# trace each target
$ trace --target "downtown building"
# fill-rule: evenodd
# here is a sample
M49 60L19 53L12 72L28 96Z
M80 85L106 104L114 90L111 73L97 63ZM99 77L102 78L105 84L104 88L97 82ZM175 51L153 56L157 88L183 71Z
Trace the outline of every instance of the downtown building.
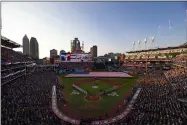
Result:
M27 36L28 35L25 35L22 40L23 41L22 46L23 44L23 54L26 55L30 55L30 53L29 49L30 51L29 40Z
M97 57L97 46L95 44L94 46L90 48L90 52L92 60L96 57Z
M56 57L57 55L57 50L56 49L52 49L51 51L50 49L50 58Z
M39 59L39 46L36 38L32 37L31 36L30 43L30 56L36 59Z

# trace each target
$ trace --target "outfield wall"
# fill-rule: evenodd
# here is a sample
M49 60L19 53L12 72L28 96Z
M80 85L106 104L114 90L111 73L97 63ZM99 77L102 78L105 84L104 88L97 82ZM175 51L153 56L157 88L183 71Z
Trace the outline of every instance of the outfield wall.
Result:
M60 111L59 110L57 104L56 88L55 84L52 88L52 109L56 116L62 120L70 123L75 125L79 125L80 124L80 120L77 120L69 117L64 114Z

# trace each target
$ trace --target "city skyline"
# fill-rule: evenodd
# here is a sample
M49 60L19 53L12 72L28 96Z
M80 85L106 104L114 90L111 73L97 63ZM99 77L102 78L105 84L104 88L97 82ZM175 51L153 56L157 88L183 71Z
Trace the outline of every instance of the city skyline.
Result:
M111 52L118 53L116 52L122 53L133 49L133 42L135 41L137 46L138 39L142 41L146 38L147 40L147 47L151 48L150 39L151 35L155 37L155 47L158 46L162 47L167 45L170 46L183 44L186 40L186 24L185 26L187 4L184 2L21 2L2 2L2 35L22 45L22 39L25 34L30 38L33 37L37 38L39 46L39 58L48 57L51 49L61 50L70 51L70 41L76 37L78 37L82 43L84 40L85 47L85 51L89 52L91 46L96 45L98 46L98 56ZM144 47L144 43L140 46ZM21 47L18 51L22 50Z

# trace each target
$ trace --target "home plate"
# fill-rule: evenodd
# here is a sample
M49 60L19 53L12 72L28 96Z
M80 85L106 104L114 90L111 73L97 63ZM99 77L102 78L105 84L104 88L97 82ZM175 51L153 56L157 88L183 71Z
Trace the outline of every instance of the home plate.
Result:
M92 88L98 88L98 86L92 86Z

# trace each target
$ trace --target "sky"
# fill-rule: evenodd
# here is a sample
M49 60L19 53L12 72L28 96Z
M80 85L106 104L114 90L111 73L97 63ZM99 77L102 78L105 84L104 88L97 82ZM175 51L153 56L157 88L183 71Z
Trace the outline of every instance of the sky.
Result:
M78 37L81 42L84 41L84 48L85 52L89 52L91 46L96 45L98 46L98 55L103 55L110 52L117 52L122 53L133 50L133 42L135 41L136 50L139 49L138 44L138 40L142 41L141 49L145 49L144 39L146 38L148 42L146 47L151 48L151 36L155 36L155 47L160 47L173 46L182 44L186 41L187 31L187 27L185 21L187 18L186 9L187 11L187 2L2 2L1 8L2 28L2 35L22 45L22 39L25 34L27 34L28 38L35 37L39 44L39 58L49 57L51 48L59 51L61 50L70 51L70 41L77 37ZM22 48L19 48L18 51L22 51ZM168 28L170 24L171 28Z

